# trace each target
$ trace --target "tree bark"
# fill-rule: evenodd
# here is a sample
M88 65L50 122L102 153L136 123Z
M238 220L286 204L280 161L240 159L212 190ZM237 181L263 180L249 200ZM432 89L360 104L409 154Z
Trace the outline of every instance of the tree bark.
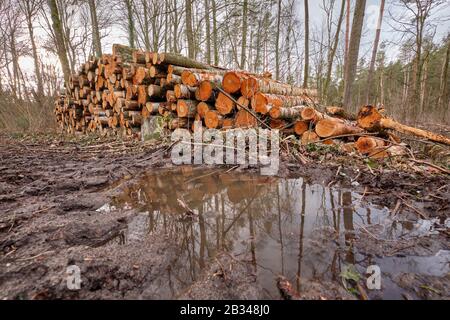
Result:
M66 85L68 84L69 79L71 72L67 55L67 51L65 43L63 30L61 21L57 5L56 0L48 0L48 4L50 8L52 21L53 30L55 35L58 55L62 68Z
M218 43L218 39L217 20L217 11L216 4L215 0L211 0L212 5L213 21L213 37L214 57L214 65L219 65L219 58Z
M186 13L186 18L185 16L186 22L186 35L188 47L188 54L189 58L194 59L195 59L195 48L193 31L192 22L192 0L185 0L185 4L186 8L185 7Z
M208 64L211 64L211 44L210 19L210 15L209 0L204 0L205 12L206 33L205 38L206 36L206 60Z
M339 42L339 36L341 31L342 25L343 20L345 12L345 8L346 2L350 2L350 0L342 0L342 4L340 14L334 39L334 42L330 53L328 57L327 71L326 76L323 92L324 92L324 96L328 99L328 91L331 80L332 69L333 67L333 62L337 49Z
M380 10L378 19L377 26L376 34L373 47L372 55L369 69L368 76L366 94L366 103L368 106L369 102L369 101L373 99L373 93L372 89L374 72L375 72L375 65L377 54L379 43L383 18L385 4L385 0L381 0Z
M366 0L358 0L356 3L351 33L348 53L348 57L345 69L345 77L344 100L344 107L348 109L352 106L352 94L353 84L355 79L358 60L361 37L364 18L365 12Z
M241 52L240 69L245 69L246 56L247 36L248 22L247 24L248 8L248 0L244 0L243 4L242 21L242 41Z
M279 0L278 3L277 25L276 38L276 44L275 51L276 57L275 55L276 62L275 60L276 66L276 80L280 79L280 52L279 46L280 34L281 20L281 16L282 0Z
M306 88L308 87L309 73L309 7L308 0L304 0L305 20L305 57L304 76L303 87Z
M133 5L132 0L124 0L125 5L127 12L127 20L129 47L134 48L136 47L136 43L135 27L133 15Z
M101 41L99 29L97 13L96 6L96 0L89 0L89 5L91 18L92 30L93 38L93 42L95 54L99 58L102 54Z

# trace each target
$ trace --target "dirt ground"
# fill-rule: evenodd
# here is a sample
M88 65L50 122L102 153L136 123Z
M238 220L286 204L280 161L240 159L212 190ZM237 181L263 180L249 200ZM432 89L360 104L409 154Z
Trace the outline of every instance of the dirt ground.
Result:
M126 245L118 247L105 245L120 234L132 217L132 212L100 215L96 210L109 201L123 183L134 180L146 169L171 167L170 146L128 141L107 140L89 137L76 140L57 136L17 137L0 135L0 299L155 299L166 298L165 292L176 288L167 288L165 274L176 252L175 244L165 234L154 234L141 246ZM279 176L284 177L303 177L312 182L332 186L351 187L368 201L385 206L395 212L416 217L438 218L442 225L450 216L450 176L418 165L422 170L401 170L384 167L356 166L349 165L348 158L330 158L316 149L309 156L310 161L306 165L286 159L282 162ZM258 299L260 295L251 270L224 253L205 270L199 281L180 294L179 298ZM450 249L449 240L450 234L448 229L422 239L412 247L401 247L390 244L382 245L363 232L356 235L356 245L376 254L391 252L398 254L418 254L425 249L427 253ZM398 276L398 283L416 283L424 288L435 288L415 293L422 298L449 299L449 278L445 281L406 274ZM324 299L351 299L355 297L335 284L311 283L301 298ZM66 285L66 267L73 264L81 265L84 291L69 291ZM226 270L235 263L232 275L216 277L218 270ZM251 168L238 168L235 170L256 170Z

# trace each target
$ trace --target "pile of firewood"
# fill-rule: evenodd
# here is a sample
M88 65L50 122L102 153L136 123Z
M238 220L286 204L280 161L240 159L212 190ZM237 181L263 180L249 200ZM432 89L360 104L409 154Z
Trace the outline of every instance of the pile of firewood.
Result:
M119 45L113 45L113 55L106 54L99 58L94 58L82 65L77 73L71 76L64 92L55 103L56 119L61 129L69 133L99 132L103 134L115 134L119 133L140 137L140 128L144 121L155 115L161 116L167 129L172 130L179 128L192 129L195 121L202 121L204 127L222 129L260 127L279 129L286 134L297 135L304 144L322 141L329 144L337 143L334 137L354 141L345 145L350 149L356 149L362 153L383 156L389 151L394 151L400 142L391 135L382 134L384 129L392 129L405 133L412 133L441 143L450 144L448 138L403 125L383 116L375 107L364 107L357 117L347 114L341 107L319 107L317 99L317 91L298 87L271 79L271 74L254 74L249 72L230 70L201 63L178 54L146 52ZM363 134L368 131L382 133L381 138Z

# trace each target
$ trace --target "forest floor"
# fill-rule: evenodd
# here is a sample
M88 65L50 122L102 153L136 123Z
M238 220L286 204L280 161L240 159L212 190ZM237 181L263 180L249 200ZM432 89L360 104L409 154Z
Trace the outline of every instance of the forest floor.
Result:
M134 299L183 298L254 299L261 298L253 272L241 261L227 253L220 254L205 267L195 282L187 283L173 295L161 294L163 286L171 286L165 275L177 253L177 244L161 229L145 238L145 245L133 246L112 246L108 244L119 236L137 213L132 210L115 210L102 215L98 211L126 186L139 180L143 173L173 167L170 158L170 145L146 143L89 137L74 139L57 135L17 136L2 134L0 138L0 299ZM386 207L392 215L406 216L413 220L428 220L433 221L426 234L411 241L385 241L373 229L359 228L354 230L353 247L375 256L433 256L442 251L450 250L449 233L450 203L450 176L431 166L420 162L398 161L381 164L365 159L346 156L325 148L318 147L305 149L302 157L308 164L303 164L286 154L283 155L279 176L283 178L302 178L311 183L336 188L348 188L360 195L360 201ZM450 299L450 273L440 276L404 273L391 280L404 289L403 299ZM320 299L349 299L366 296L360 285L356 295L348 293L339 280L316 281L310 280L299 294L301 298ZM67 288L66 267L74 264L80 266L82 277L82 290L72 291ZM230 168L239 172L257 172L257 168ZM377 293L369 293L369 298L377 298ZM432 161L423 157L427 163Z

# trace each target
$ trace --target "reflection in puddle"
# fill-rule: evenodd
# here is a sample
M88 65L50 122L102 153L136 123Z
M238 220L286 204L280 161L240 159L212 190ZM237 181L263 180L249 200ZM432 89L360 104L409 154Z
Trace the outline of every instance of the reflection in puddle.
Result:
M441 276L449 272L447 253L437 259L413 257L373 259L355 250L352 245L354 229L360 226L383 225L390 212L386 209L360 204L361 196L346 190L330 189L320 185L309 185L302 179L283 179L246 174L226 173L222 171L210 171L184 168L157 174L146 174L139 183L127 189L110 205L122 209L134 208L140 212L131 221L125 234L117 242L140 245L150 233L163 233L178 244L179 252L168 273L169 291L160 293L161 298L173 298L183 289L196 280L209 261L219 252L226 251L253 264L259 283L267 298L279 297L274 278L281 274L288 278L298 291L302 291L302 281L311 279L331 281L340 281L339 274L343 265L369 266L369 262L380 264L383 274L391 275L400 272L422 272ZM395 223L385 231L385 238L403 237L415 227L408 223ZM185 211L178 203L179 198L198 216L193 220L180 219ZM391 285L382 293L386 297L401 298L401 289ZM365 269L360 266L359 270L362 275ZM443 262L438 266L435 261Z

